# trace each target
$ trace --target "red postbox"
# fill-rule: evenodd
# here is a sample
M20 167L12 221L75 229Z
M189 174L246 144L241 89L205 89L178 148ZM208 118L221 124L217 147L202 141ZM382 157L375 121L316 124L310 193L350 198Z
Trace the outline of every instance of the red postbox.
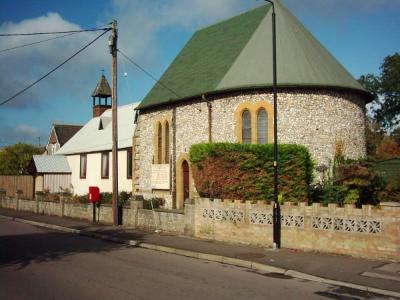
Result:
M100 194L99 187L95 186L90 186L89 189L89 202L94 203L96 203L100 201Z

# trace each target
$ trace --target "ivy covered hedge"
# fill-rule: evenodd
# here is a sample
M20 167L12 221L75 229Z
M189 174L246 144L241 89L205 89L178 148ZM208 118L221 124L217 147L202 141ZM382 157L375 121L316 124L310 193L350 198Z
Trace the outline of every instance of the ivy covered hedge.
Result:
M192 166L192 174L197 190L202 197L229 199L258 200L273 200L274 186L273 144L258 145L223 143L205 143L192 145L190 149L189 156ZM312 180L313 164L309 152L304 146L288 144L282 144L278 146L279 160L279 188L280 196L285 201L297 202L302 201L308 201L309 195L309 185Z

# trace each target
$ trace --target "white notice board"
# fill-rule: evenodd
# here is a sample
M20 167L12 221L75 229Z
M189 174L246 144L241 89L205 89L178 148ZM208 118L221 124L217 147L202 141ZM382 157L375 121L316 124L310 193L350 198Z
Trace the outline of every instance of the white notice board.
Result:
M168 164L153 164L152 166L151 183L152 189L158 189L169 190L170 188L170 165Z

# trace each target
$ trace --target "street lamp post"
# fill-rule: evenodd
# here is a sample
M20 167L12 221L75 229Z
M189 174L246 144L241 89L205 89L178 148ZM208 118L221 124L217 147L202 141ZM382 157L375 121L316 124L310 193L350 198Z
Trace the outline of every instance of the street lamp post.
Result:
M281 219L280 208L278 200L278 146L277 123L277 71L276 48L276 16L275 11L274 2L269 0L264 0L272 4L272 24L273 60L273 86L274 108L274 171L274 194L273 217L273 248L279 249L281 245Z

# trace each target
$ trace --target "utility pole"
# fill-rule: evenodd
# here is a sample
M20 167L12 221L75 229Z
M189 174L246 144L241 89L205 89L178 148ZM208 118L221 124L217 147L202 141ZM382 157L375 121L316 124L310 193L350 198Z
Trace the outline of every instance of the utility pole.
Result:
M117 25L117 21L113 19L112 24L112 32L109 38L109 42L110 52L112 56L112 139L113 143L112 150L112 164L113 168L112 185L112 198L113 220L113 224L116 226L121 224L119 216L118 189L118 140L117 103L117 42L118 36Z

